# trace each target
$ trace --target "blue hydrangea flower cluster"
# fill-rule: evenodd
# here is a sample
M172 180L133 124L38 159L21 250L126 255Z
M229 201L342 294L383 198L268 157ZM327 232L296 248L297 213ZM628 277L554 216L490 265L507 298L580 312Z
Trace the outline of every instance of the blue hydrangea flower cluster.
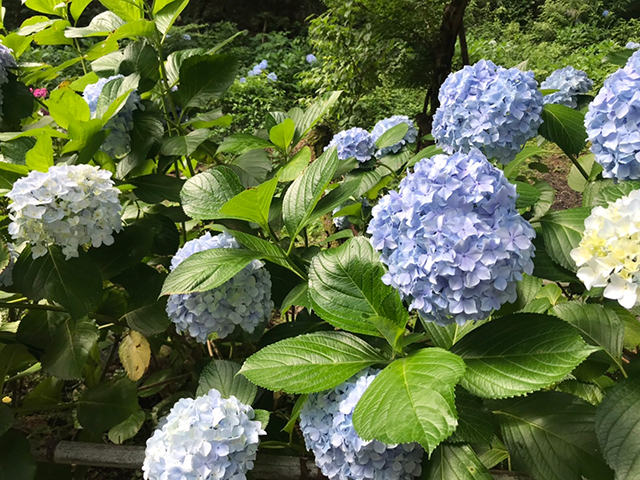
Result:
M267 77L268 80L274 82L278 80L277 75L273 72L272 72L268 74Z
M12 50L5 46L0 43L0 85L4 84L8 82L8 70L17 67L15 60L12 53ZM1 89L0 91L0 117L2 116L2 112L3 96Z
M602 88L589 107L588 112L585 117L585 125L591 145L591 151L595 156L596 161L603 166L603 177L624 180L640 180L640 96L638 92L640 88L640 51L636 51L631 57L625 67L618 70L606 79Z
M14 266L19 256L14 244L8 242L6 245L9 252L9 262L5 269L0 273L0 286L9 287L13 285L12 272Z
M246 480L246 473L253 469L257 453L260 435L266 434L260 422L255 420L255 413L251 406L243 404L233 396L225 400L217 390L213 389L209 393L196 399L184 398L175 403L167 417L163 419L154 433L147 441L144 463L142 468L144 480Z
M111 172L88 165L61 165L50 167L47 172L31 171L28 176L21 178L15 182L12 189L6 196L13 201L9 207L9 216L12 222L7 229L17 244L27 241L31 246L33 259L44 255L50 245L59 245L67 259L78 256L78 248L90 244L98 248L101 244L110 245L114 242L113 232L119 232L122 227L120 212L119 193L111 179Z
M440 105L434 116L432 133L438 144L446 153L453 153L457 151L468 152L473 148L481 149L488 158L495 158L504 164L510 163L529 139L535 136L542 122L543 97L538 88L532 72L523 72L515 68L507 69L497 66L491 61L482 60L472 66L466 66L460 71L450 74L441 87L439 94Z
M542 101L546 104L558 104L567 106L576 109L578 102L578 96L589 92L593 86L593 82L583 70L577 70L571 66L566 67L556 70L541 83L540 89L557 90L557 91L544 96Z
M354 157L361 163L368 162L373 157L376 148L373 137L368 131L358 127L356 127L342 131L336 134L328 145L323 150L336 146L339 160L347 160Z
M605 10L602 12L602 16L605 18L609 16L610 15L610 11L606 10Z
M125 104L117 114L108 121L104 128L111 131L100 149L113 158L121 158L130 152L131 147L130 132L133 128L133 112L138 108L142 108L139 95L134 91L129 96ZM90 108L91 118L96 118L98 102L101 93L106 84L116 79L125 77L122 75L116 75L106 78L101 78L96 83L87 85L83 93L84 98Z
M251 77L260 75L268 66L268 64L267 60L262 60L261 62L256 65L248 72L247 76Z
M625 47L627 49L637 50L640 49L640 43L634 42L628 42Z
M191 35L189 34L183 34L183 39L186 41L191 41L192 39Z
M221 338L225 338L238 326L251 334L261 322L266 322L270 317L273 306L271 299L271 277L261 261L254 260L244 269L218 288L205 292L169 295L166 311L169 317L174 323L179 333L187 332L200 343L206 343L208 335L215 332ZM187 242L174 256L171 263L172 271L184 260L195 253L215 248L240 248L238 242L227 232L214 236L208 232L199 238Z
M310 64L312 64L316 62L317 60L317 58L312 54L308 54L306 57L306 62Z
M400 124L401 123L406 123L409 127L409 128L403 139L397 143L379 150L375 153L376 157L380 158L390 153L396 153L400 151L404 145L414 143L417 139L418 133L412 121L406 116L397 115L378 121L372 131L371 135L374 142L376 142L387 130Z
M383 278L384 283L394 286L423 319L443 325L455 322L462 325L469 320L483 320L503 304L516 300L516 282L522 279L522 273L532 273L534 250L531 240L536 236L534 230L515 208L516 188L507 181L502 171L492 166L479 150L473 149L467 154L459 152L451 156L441 155L423 159L415 165L414 172L401 181L398 192L393 191L381 199L371 212L373 217L368 229L373 247L381 252L381 259L389 268Z
M421 474L421 462L424 451L419 444L386 445L376 440L364 441L358 436L352 422L353 411L367 388L375 379L377 372L366 370L331 390L310 395L300 414L300 425L307 449L314 453L316 464L329 480L412 480Z

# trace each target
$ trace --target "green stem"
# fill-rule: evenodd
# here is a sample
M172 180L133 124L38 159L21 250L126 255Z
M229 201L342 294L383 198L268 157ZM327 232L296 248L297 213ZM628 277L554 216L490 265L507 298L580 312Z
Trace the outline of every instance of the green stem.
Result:
M34 413L72 410L78 405L74 402L69 403L61 403L49 405L45 405L37 407L24 407L13 409L14 413L22 415L26 415Z
M53 311L56 312L68 313L64 308L50 305L22 303L0 302L0 308L17 308L31 310ZM115 320L112 318L104 315L92 313L86 314L90 318L103 322L112 322Z
M189 374L185 374L167 379L151 384L142 386L138 388L138 392L141 392L155 388L159 386L165 385L173 382L176 381L185 379L191 376L190 372Z
M11 381L19 379L34 373L36 373L42 369L42 365L38 362L27 369L7 379L5 383L11 382Z
M591 181L590 180L588 173L587 173L574 156L567 154L568 158L571 160L574 165L582 175L587 182Z

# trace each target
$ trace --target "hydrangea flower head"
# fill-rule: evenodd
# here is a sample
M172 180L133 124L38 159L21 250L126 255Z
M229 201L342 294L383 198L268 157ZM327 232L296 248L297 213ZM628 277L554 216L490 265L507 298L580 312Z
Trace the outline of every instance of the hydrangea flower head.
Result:
M630 49L635 50L640 49L640 43L634 42L628 42L625 47L626 49Z
M495 158L504 164L510 163L528 140L535 136L542 121L543 98L537 87L533 72L523 72L515 68L507 69L497 66L491 61L482 60L474 65L465 67L460 71L450 74L441 87L439 94L440 105L434 116L432 133L438 144L446 153L453 153L457 151L468 152L473 148L479 148L489 158Z
M273 72L272 72L267 75L267 79L273 82L277 81L277 75Z
M371 371L365 371L331 390L310 395L300 414L300 425L307 449L314 453L316 464L329 480L412 480L421 474L421 462L424 451L421 446L415 443L398 445L386 445L378 440L364 441L357 435L352 422L353 411L367 388L378 374Z
M606 10L605 10L602 12L602 16L605 18L609 16L610 15L610 11Z
M232 396L227 399L223 398L217 390L213 389L208 393L195 399L184 398L175 403L167 417L163 420L147 442L142 470L145 480L246 480L246 473L253 469L259 442L259 436L266 434L260 422L255 420L255 411Z
M381 252L381 259L388 267L388 272L382 277L385 283L393 286L425 320L443 325L454 322L462 325L469 320L483 320L503 304L516 301L516 282L522 279L522 273L532 273L534 248L531 241L535 234L533 227L516 211L515 202L517 196L515 187L507 181L502 171L492 166L479 150L473 148L468 154L438 155L418 161L413 172L401 181L398 192L390 191L372 210L372 220L368 227L373 247Z
M246 79L245 77L241 77L239 80L239 83L246 83Z
M409 117L400 115L396 115L377 122L371 134L373 141L375 142L389 129L401 123L405 123L410 127L402 140L397 143L379 150L374 154L379 158L390 153L396 153L400 151L404 145L414 143L417 139L417 131Z
M192 39L192 37L188 34L184 34L183 37L183 39L187 41L191 41Z
M640 304L640 265L637 260L640 256L640 190L635 190L628 195L617 200L605 208L600 206L595 207L585 222L585 229L579 246L571 251L571 256L579 268L577 275L587 288L605 287L604 296L617 301L625 308L629 309Z
M339 160L346 160L355 157L361 163L369 161L373 156L376 149L373 137L368 131L358 127L355 127L348 130L341 131L334 136L331 141L323 150L336 146Z
M131 147L130 132L133 128L133 113L137 108L141 108L140 97L134 90L128 97L125 104L116 115L111 118L106 124L104 128L110 130L110 132L100 149L113 158L119 158L129 153ZM114 80L120 78L124 78L124 75L116 75L106 78L101 78L96 83L87 85L83 93L84 98L89 106L92 118L96 118L99 98L105 85Z
M604 85L590 105L585 118L585 125L591 145L591 151L595 156L596 161L603 166L603 177L624 180L635 180L640 179L640 96L638 92L640 88L640 51L636 51L630 58L625 67L618 70L605 80Z
M312 54L308 54L306 57L306 62L310 64L312 64L316 62L317 60L317 58Z
M266 59L263 59L257 66L262 70L266 69L268 67L268 63Z
M28 242L32 247L33 259L43 256L50 245L59 245L67 259L78 256L78 248L90 244L98 248L101 244L110 245L114 242L113 232L119 232L122 227L120 212L121 208L118 197L120 191L114 187L110 172L90 165L60 165L50 167L47 172L31 171L28 176L21 178L15 182L12 189L6 196L13 201L9 207L9 216L12 222L9 226L9 232L17 243Z
M576 69L571 66L556 70L540 84L541 89L558 90L543 97L544 104L560 104L576 109L578 102L578 95L585 94L589 92L593 86L593 82L584 71Z
M225 338L238 326L251 334L261 322L267 321L270 317L273 306L271 299L271 277L261 261L255 260L224 284L210 291L184 294L174 294L169 296L166 310L170 319L174 322L179 333L187 332L200 343L206 343L208 335L214 332L221 338ZM241 248L232 235L225 233L213 236L208 232L199 238L189 241L176 253L171 262L172 271L184 260L195 253L215 248Z

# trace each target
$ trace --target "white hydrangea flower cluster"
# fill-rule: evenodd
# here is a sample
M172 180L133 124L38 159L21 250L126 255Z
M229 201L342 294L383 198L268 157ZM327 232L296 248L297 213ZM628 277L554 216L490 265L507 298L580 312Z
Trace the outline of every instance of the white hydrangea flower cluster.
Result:
M0 45L0 86L8 82L8 77L7 73L8 69L18 67L12 53L11 49L1 44ZM0 117L2 116L2 112L3 96L1 89L0 91Z
M179 333L187 332L200 343L206 343L208 336L215 332L221 338L225 338L238 326L251 334L261 322L269 320L273 306L271 298L271 277L261 261L254 260L244 269L218 288L204 292L170 295L168 301L166 310L170 319L174 322ZM232 235L225 233L212 237L209 231L199 238L187 242L174 256L171 263L172 271L184 260L195 253L215 248L241 248Z
M640 190L636 190L612 203L606 208L600 206L593 208L591 214L585 221L585 230L579 246L571 251L571 256L579 268L577 275L589 290L594 287L605 287L604 297L618 301L624 308L631 308L639 304L638 291L640 284L640 220Z
M254 420L255 414L253 408L242 403L233 396L227 399L223 398L217 390L213 389L207 394L194 399L186 398L180 399L148 440L142 469L144 480L246 480L246 473L253 469L259 442L259 435L266 434L259 421Z
M9 287L13 285L12 273L14 265L18 258L19 254L16 249L14 244L8 242L6 245L9 252L9 262L5 269L0 273L0 286Z
M142 108L139 95L134 91L129 96L125 104L118 113L107 122L104 128L111 131L100 149L113 158L120 158L130 152L131 145L130 132L133 128L133 112L138 108ZM120 78L124 78L124 75L117 75L106 78L101 78L96 83L87 85L83 93L83 97L89 106L92 118L96 118L98 102L100 96L105 85L114 80Z
M61 165L50 167L47 172L31 171L29 175L16 181L12 189L6 196L14 202L9 205L11 223L8 229L16 243L28 242L32 247L33 259L43 256L50 245L59 245L67 259L78 256L78 248L90 244L98 248L101 244L110 245L114 242L113 233L121 231L122 223L120 214L121 208L118 196L120 191L114 187L110 172L90 165Z
M307 448L314 453L317 466L329 480L412 480L421 474L421 462L424 451L419 444L386 445L376 440L365 442L358 436L352 422L352 416L357 403L378 373L371 370L366 370L329 391L310 395L300 414L300 425Z

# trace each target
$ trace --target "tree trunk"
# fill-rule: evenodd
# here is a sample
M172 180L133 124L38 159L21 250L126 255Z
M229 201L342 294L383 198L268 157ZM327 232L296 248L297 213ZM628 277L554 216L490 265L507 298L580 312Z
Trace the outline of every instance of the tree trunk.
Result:
M465 38L464 43L466 48L466 41L463 29L463 21L465 10L470 0L453 0L444 8L443 18L439 34L439 44L435 53L435 65L430 84L427 90L422 114L418 115L417 122L420 129L420 137L430 132L434 113L439 105L438 96L440 87L451 71L456 42L460 34L461 40Z

